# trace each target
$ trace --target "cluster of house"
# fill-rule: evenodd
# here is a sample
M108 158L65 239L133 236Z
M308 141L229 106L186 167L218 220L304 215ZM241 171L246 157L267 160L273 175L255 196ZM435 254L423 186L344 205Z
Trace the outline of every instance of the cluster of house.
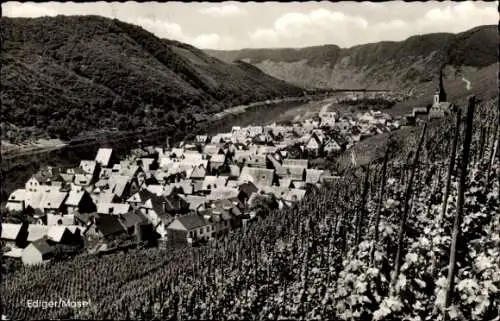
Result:
M447 97L443 83L443 75L441 70L439 77L439 86L437 90L433 97L433 102L431 105L424 107L417 107L413 108L411 113L405 115L407 125L415 125L417 122L422 121L442 118L451 113L455 112L457 108L453 103L447 101Z
M98 239L101 243L115 239L121 235L131 235L153 230L156 237L177 242L189 242L211 239L240 226L255 214L254 207L260 196L272 195L280 208L290 206L302 199L309 187L321 185L324 181L336 178L328 171L310 168L310 158L340 151L351 146L363 137L392 130L399 126L386 115L377 111L359 114L357 118L341 117L334 113L324 111L319 117L288 126L271 125L263 126L233 127L231 132L211 136L198 135L192 143L181 143L176 148L147 146L134 149L125 159L119 160L112 148L100 148L94 160L82 160L76 168L43 168L30 178L22 189L15 190L9 197L6 206L9 211L27 213L32 220L29 224L2 223L1 239L9 250L4 255L22 258L26 264L44 261L56 244L73 244L79 240Z

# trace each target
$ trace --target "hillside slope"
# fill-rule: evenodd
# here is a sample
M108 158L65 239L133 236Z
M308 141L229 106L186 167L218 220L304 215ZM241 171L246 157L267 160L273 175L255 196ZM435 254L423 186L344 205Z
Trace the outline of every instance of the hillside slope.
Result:
M300 49L247 49L232 51L222 51L206 50L207 53L226 61L242 60L251 63L270 75L294 84L307 87L342 88L366 88L377 89L410 90L415 87L417 92L422 85L436 80L439 68L444 65L454 66L454 71L468 66L466 77L491 65L498 61L497 47L499 39L497 26L489 25L477 27L459 34L441 33L414 36L400 42L382 42L360 45L345 49L332 45L319 46ZM447 72L444 77L453 79L462 77L461 72L453 73Z
M302 94L302 89L271 77L257 70L250 72L236 64L225 63L185 44L161 39L139 27L118 21L96 16L59 16L32 19L20 18L1 18L2 52L1 56L2 72L2 125L11 124L23 128L31 127L46 131L52 135L67 138L85 130L114 127L122 129L131 129L168 123L184 118L187 123L198 114L217 111L230 106L276 97Z

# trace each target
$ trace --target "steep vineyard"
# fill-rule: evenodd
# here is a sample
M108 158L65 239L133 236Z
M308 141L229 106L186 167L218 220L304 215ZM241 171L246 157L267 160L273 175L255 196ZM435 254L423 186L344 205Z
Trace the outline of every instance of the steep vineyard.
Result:
M410 135L405 140L402 148L388 148L386 160L346 172L343 179L312 193L299 205L290 209L271 212L264 218L225 239L201 248L135 251L101 258L85 257L7 274L2 284L5 315L14 319L51 318L107 319L252 319L407 320L443 320L443 307L448 305L447 320L499 320L500 256L500 188L499 183L500 167L498 145L498 113L491 105L483 104L476 107L473 120L467 124L465 120L471 114L464 111L457 136L453 135L456 126L453 118ZM48 300L68 297L74 300L91 300L91 307L84 309L27 309L26 299ZM452 242L456 261L453 291L448 291L448 269ZM463 214L455 230L457 238L452 238L460 190L464 191ZM457 141L455 166L448 166L455 136ZM464 140L471 139L469 159L464 163ZM446 193L446 211L441 214Z

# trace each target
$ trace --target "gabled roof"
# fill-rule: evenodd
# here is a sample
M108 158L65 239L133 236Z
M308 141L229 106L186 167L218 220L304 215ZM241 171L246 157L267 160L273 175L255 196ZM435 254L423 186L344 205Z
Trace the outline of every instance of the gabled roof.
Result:
M227 180L228 182L228 177L224 176L218 176L220 177L214 176L205 176L204 180L203 181L202 188L203 190L207 190L214 189L226 186Z
M302 180L303 178L304 173L305 169L304 167L292 165L285 165L281 167L286 171L286 175L282 172L280 172L280 174L287 177L292 179L293 180Z
M194 182L193 180L193 191L194 193L199 192L203 190L203 181L199 181L195 180Z
M96 218L100 216L96 213L79 213L75 215L75 218L79 221L85 224L87 224L90 222L91 218ZM72 232L74 233L73 230ZM69 227L71 227L70 225Z
M54 190L52 190L48 192L45 192L42 200L40 204L40 208L47 209L59 209L63 204L65 200L68 195L68 192L62 192Z
M14 201L15 202L24 201L26 198L26 190L24 189L17 189L14 191L9 195L8 202Z
M187 203L182 197L176 194L172 194L167 196L163 196L166 202L165 205L167 213L168 212L176 212L180 211L189 205Z
M210 159L210 163L224 163L226 158L226 155L224 154L213 154Z
M201 165L205 167L205 169L208 165L208 160L202 158L202 154L196 153L187 153L186 152L184 160L183 158L180 163L185 166L197 166Z
M61 242L65 232L67 231L70 232L65 226L55 225L57 226L51 226L49 227L47 235L49 239L55 242L59 243Z
M54 248L48 244L46 238L42 238L32 242L30 245L34 247L36 249L43 255L51 253L54 251Z
M68 197L65 202L66 205L73 206L78 206L84 196L87 192L83 190L77 190L73 189L69 192Z
M89 185L92 179L92 174L84 173L86 174L76 174L74 180L74 184L77 185Z
M28 235L27 240L28 242L32 242L40 239L41 238L46 237L48 234L49 226L45 225L33 224L29 224L28 227Z
M283 165L290 166L299 166L305 168L307 168L309 164L309 160L307 159L284 159L283 161Z
M142 148L135 148L130 151L130 155L137 158L145 157L149 155L149 152Z
M171 228L173 223L177 221L187 230L191 230L199 228L205 226L210 225L210 222L204 219L201 215L195 214L189 214L180 217L175 220L170 226L169 224L169 228Z
M99 148L99 149L95 158L95 161L101 164L101 166L106 167L109 165L111 158L113 150L110 148Z
M321 146L321 141L316 135L312 135L309 139L306 144L306 147L314 147L314 146L315 145L316 148L320 148L318 147Z
M39 192L27 192L25 201L25 205L28 206L32 207L34 209L40 208L40 204L43 198L44 194L45 193Z
M196 135L195 141L196 140L198 142L206 143L205 142L207 141L208 137L207 135Z
M118 216L112 215L104 215L96 218L96 226L99 231L105 236L108 236L116 234L123 232L125 232L125 230L123 226L120 222L118 218Z
M136 203L140 203L142 204L144 203L149 199L156 195L146 189L142 189L134 194L125 201L127 202Z
M216 200L228 198L237 197L239 193L239 189L238 188L226 187L222 187L220 188L212 189L210 193L210 194L207 195L207 199L210 200Z
M214 155L219 153L221 151L221 147L215 144L208 144L204 147L203 152L205 154Z
M235 162L239 162L242 163L246 161L248 161L249 157L253 154L251 151L247 150L236 150L234 153L233 159Z
M266 187L262 187L260 190L265 193L268 194L273 194L277 199L282 198L283 198L286 196L290 189L289 187L275 186L268 186Z
M139 224L148 223L149 221L146 216L139 211L132 211L125 214L119 216L119 221L122 226L126 229L128 229L135 226L135 224Z
M203 165L199 165L199 166L194 167L190 175L188 176L192 179L201 179L205 177L206 175L206 170L204 166Z
M155 160L154 158L141 158L142 165L142 169L146 171L150 171L149 170L152 164L154 164Z
M265 155L252 155L248 157L247 164L250 166L263 167L265 168L267 164L267 156Z
M114 214L112 215L124 214L130 211L131 209L131 205L127 203L113 203L109 202L111 203L99 203L97 207L97 212L100 214Z
M176 188L181 188L183 193L187 195L194 193L193 192L193 183L191 179L187 180L182 180L178 182L171 184L172 185Z
M284 187L289 188L291 186L292 180L291 178L281 178L280 180L279 178L279 183L280 187Z
M120 175L123 176L124 176L130 179L132 178L138 173L143 171L141 167L137 165L130 165L126 166L122 166L121 168Z
M305 195L306 191L302 189L290 189L283 198L288 201L289 201L293 202L302 200Z
M161 168L165 168L170 164L174 163L175 161L175 160L167 156L162 156L164 157L160 157L159 161L159 165Z
M110 190L106 190L97 194L93 194L92 197L94 201L94 203L98 204L101 203L112 203L115 198L117 198L119 197Z
M306 187L306 182L301 180L296 180L292 181L292 183L294 187L294 188L298 189L302 189Z
M170 151L170 156L176 157L177 158L181 158L184 154L184 149L182 148L172 148L171 153Z
M99 178L101 179L105 178L109 178L112 174L113 173L111 168L102 168L99 174Z
M156 184L152 185L154 184L147 186L147 190L152 193L157 195L158 196L162 195L164 191L164 189L163 185Z
M63 180L68 183L70 183L74 181L75 176L74 174L62 173L60 175Z
M259 189L256 186L253 182L246 182L244 183L239 185L239 190L245 194L245 195L250 196L254 193L258 192Z
M214 208L208 209L206 213L203 214L206 215L210 215L212 219L212 220L217 222L221 220L226 221L227 221L231 220L232 216L229 210L224 209L219 207Z
M148 153L148 156L152 156L158 154L158 152L154 146L150 145L146 146L142 149Z
M306 169L306 183L315 184L320 182L321 176L322 176L324 172L323 170L311 169Z
M57 168L53 168L49 166L48 167L41 169L35 174L30 178L32 178L36 179L40 184L44 184L48 182L49 181L63 181L62 177L60 175L61 170Z
M129 178L125 176L116 175L112 175L109 180L110 191L119 197L122 197L124 192L126 188L129 183Z
M234 178L238 178L240 175L241 174L241 170L239 166L237 165L231 164L233 165L229 165L229 171L230 169L229 177Z
M267 154L267 158L271 163L274 169L278 169L282 166L281 164L273 155L269 154L268 156Z
M243 167L241 174L239 178L240 181L248 181L253 183L256 185L267 186L271 186L273 182L275 170L269 169L250 167Z
M16 240L22 228L22 224L2 223L1 226L1 239L8 240Z
M97 162L92 160L81 160L79 167L84 170L87 174L94 174L95 170L96 170Z
M183 198L189 205L189 209L192 210L196 210L199 206L204 204L207 200L208 199L204 196L191 195L188 195L183 197Z

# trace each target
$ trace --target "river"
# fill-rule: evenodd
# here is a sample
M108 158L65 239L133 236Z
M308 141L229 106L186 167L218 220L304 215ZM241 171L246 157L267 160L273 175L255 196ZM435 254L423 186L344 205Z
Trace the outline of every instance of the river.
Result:
M17 188L23 188L26 181L41 168L48 166L56 167L61 166L77 167L80 161L94 159L99 147L112 147L119 157L124 157L132 148L136 148L138 139L142 140L144 145L163 145L166 141L166 130L152 133L136 134L123 138L104 137L98 141L78 146L69 145L57 150L19 156L2 160L1 165L1 202L5 201L10 193ZM232 126L263 125L278 121L291 120L298 114L309 108L304 102L285 102L272 105L259 106L247 108L243 113L226 115L223 119L209 122L206 133L210 135L229 131Z

